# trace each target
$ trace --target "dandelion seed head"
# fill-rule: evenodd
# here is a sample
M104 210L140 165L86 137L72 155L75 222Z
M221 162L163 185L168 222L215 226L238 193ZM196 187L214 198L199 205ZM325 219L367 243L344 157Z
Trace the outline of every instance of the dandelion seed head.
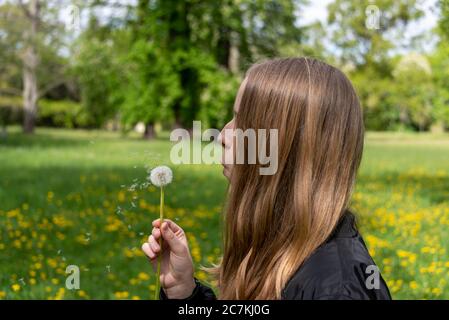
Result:
M169 167L165 166L158 166L151 170L150 177L149 177L152 184L158 187L164 186L169 184L172 180L173 176L172 171Z

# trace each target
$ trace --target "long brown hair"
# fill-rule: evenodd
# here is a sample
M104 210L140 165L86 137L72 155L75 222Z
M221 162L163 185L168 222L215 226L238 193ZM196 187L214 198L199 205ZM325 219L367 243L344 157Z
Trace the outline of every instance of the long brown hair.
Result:
M255 64L247 72L238 94L239 111L235 119L235 127L243 129L278 129L278 171L273 175L259 175L259 164L234 164L232 171L224 216L223 255L220 264L208 269L218 277L219 299L280 299L282 290L298 268L330 235L348 206L363 152L364 130L362 111L356 94L349 80L341 71L321 61L305 57L301 58L278 58Z

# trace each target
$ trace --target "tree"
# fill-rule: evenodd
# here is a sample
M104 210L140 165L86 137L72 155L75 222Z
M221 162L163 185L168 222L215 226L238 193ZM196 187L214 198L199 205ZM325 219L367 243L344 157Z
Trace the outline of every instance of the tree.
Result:
M419 0L384 0L376 1L374 8L371 1L347 0L336 0L328 5L328 21L331 38L340 51L340 55L341 63L344 64L349 62L354 63L357 67L361 67L372 64L378 67L382 73L384 65L388 66L389 56L392 50L396 49L395 43L398 43L403 36L404 30L410 22L418 19L423 16L423 12L417 5ZM378 25L375 23L368 29L370 14L374 19L379 18Z
M176 99L181 95L178 79L167 56L162 54L160 48L153 46L151 43L141 40L134 42L126 62L127 69L124 77L127 81L124 101L121 108L122 120L125 124L133 126L142 121L145 125L144 138L150 139L155 137L154 125L156 121L168 121L173 118L171 107Z
M227 105L219 107L216 103L211 105L210 93L219 94L219 100L227 104L235 95L238 80L242 72L255 60L265 57L278 55L282 47L289 43L301 41L302 31L294 25L296 4L304 2L287 0L253 2L255 1L220 0L209 2L194 0L172 1L159 1L139 0L134 17L129 23L135 36L130 63L135 67L142 66L131 77L129 93L123 118L133 122L142 117L146 122L147 132L151 132L154 122L172 117L175 127L191 128L193 120L199 117L213 125L219 125L231 115L231 107ZM156 97L148 92L155 91L164 94L164 98ZM132 104L134 97L138 97L139 104ZM162 110L151 110L156 107ZM223 91L218 90L219 85Z
M38 109L38 100L49 90L61 82L60 71L63 64L58 56L61 43L61 33L63 28L57 17L58 7L64 4L60 1L52 1L30 0L26 2L20 0L16 3L6 2L0 6L0 13L1 17L0 32L3 36L0 40L8 49L5 54L8 58L9 66L19 66L22 70L21 83L10 83L6 86L9 93L16 94L21 91L23 98L23 106L24 116L23 129L25 133L33 133Z
M438 4L440 11L440 17L438 25L439 31L441 35L446 41L449 40L449 0L438 0Z
M139 122L145 122L145 138L154 137L154 123L172 124L176 127L190 128L194 119L200 119L212 126L223 126L232 115L232 105L242 74L251 63L262 58L281 55L303 39L303 31L295 23L295 13L305 1L281 0L258 1L246 0L223 0L211 1L189 0L139 0L135 6L130 5L122 7L117 3L95 0L87 4L88 8L106 7L127 9L127 14L118 19L103 18L103 23L91 23L78 40L79 53L75 69L81 89L83 103L87 109L105 114L108 110L119 113L123 124L129 129ZM104 84L100 89L96 84L99 80Z
M433 78L436 88L436 93L433 101L434 107L433 115L435 124L446 129L449 129L449 76L448 78L449 70L449 46L448 42L449 38L449 0L440 0L438 4L440 11L440 15L437 30L440 36L440 40L435 50L430 58L432 66L434 71Z
M26 8L24 4L21 4L25 14L25 16L29 22L29 26L24 33L25 47L22 60L23 66L23 92L24 114L24 123L23 127L25 133L32 133L34 129L37 111L38 92L37 75L37 69L39 62L39 56L37 50L37 38L41 21L41 3L37 0L30 0L28 8Z
M123 62L123 51L128 47L129 41L129 31L120 29L115 30L107 27L101 27L95 17L91 16L88 27L79 37L75 42L73 46L73 62L71 68L71 72L75 77L80 88L81 96L81 102L88 116L88 123L90 127L101 127L108 120L114 117L123 101L123 93L124 89L122 83L127 66Z
M431 61L433 72L433 80L435 84L435 90L436 90L433 101L433 119L435 124L441 128L445 129L449 129L449 76L448 78L449 70L449 44L445 41L441 41L432 55L430 59Z
M392 89L396 80L393 74L395 63L391 57L397 54L397 50L401 41L404 31L409 23L422 17L423 12L417 5L418 0L384 0L376 1L374 8L371 1L341 0L336 0L328 5L328 26L336 64L341 66L348 74L353 82L360 97L364 111L365 123L368 129L382 130L389 129L395 129L398 123L405 122L404 115L397 106ZM371 16L375 20L369 20Z
M434 96L434 85L432 79L432 71L431 66L427 58L421 54L411 53L402 57L394 68L393 73L394 81L391 87L392 91L391 99L394 105L399 111L401 123L414 126L420 131L427 130L432 122L432 100Z

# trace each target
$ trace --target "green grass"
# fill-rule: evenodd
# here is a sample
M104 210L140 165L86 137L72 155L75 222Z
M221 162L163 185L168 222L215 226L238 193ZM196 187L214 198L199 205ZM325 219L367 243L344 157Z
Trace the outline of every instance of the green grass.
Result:
M139 248L151 230L151 221L158 217L159 192L153 187L140 187L145 181L148 168L161 164L169 164L174 170L174 181L166 190L166 215L180 224L187 232L194 260L197 265L215 263L220 253L220 216L227 186L219 165L194 165L172 166L169 161L170 145L167 135L150 142L142 140L135 136L124 137L117 133L98 131L76 131L39 128L35 136L23 136L18 128L9 128L9 138L0 141L0 298L14 299L79 298L111 299L118 298L133 298L149 299L153 297L154 275ZM370 250L389 284L395 298L449 298L449 255L447 251L449 215L449 134L368 133L362 165L351 207L360 215L360 227ZM65 289L66 265L78 265L81 270L81 290L72 291ZM209 280L206 274L198 270L197 276L204 281ZM134 192L129 188L134 184L138 184Z

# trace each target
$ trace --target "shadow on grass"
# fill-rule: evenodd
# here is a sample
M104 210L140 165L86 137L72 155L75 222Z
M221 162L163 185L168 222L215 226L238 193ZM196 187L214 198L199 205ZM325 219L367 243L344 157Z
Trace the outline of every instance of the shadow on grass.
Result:
M13 148L23 147L26 148L38 148L42 149L49 148L63 148L86 147L98 140L104 142L114 141L121 142L139 142L143 143L150 142L169 142L169 135L164 132L160 137L156 137L150 140L147 140L133 132L127 134L119 132L112 132L93 130L72 130L45 128L40 128L32 135L27 135L25 134L17 128L13 128L13 130L9 130L6 137L0 137L0 147Z
M36 202L43 206L46 202L47 193L52 192L57 196L64 197L71 193L78 193L84 196L87 205L99 205L112 194L118 194L119 190L129 193L130 188L134 183L136 188L146 181L147 174L144 168L137 169L125 167L78 167L73 165L65 167L18 168L0 167L0 210L7 210L16 208L24 203L32 204ZM199 206L210 208L222 205L226 195L227 182L222 176L211 170L191 170L185 168L174 168L174 182L166 188L167 205L176 208L182 208L193 209ZM405 193L411 188L418 201L423 200L435 205L449 201L449 175L416 174L391 172L385 172L381 174L371 175L363 174L358 177L357 182L358 187L362 192L385 193L394 190ZM154 203L159 203L158 192L152 193L141 191L142 196L146 197Z
M41 133L33 135L25 135L22 133L13 132L8 134L7 138L0 138L0 147L15 148L21 147L30 148L51 148L68 147L72 148L75 147L88 146L90 140L74 139L63 137L58 137L54 135L47 134Z
M144 169L138 170L132 168L116 167L103 168L99 167L84 168L71 166L64 167L23 168L15 169L0 167L0 210L6 211L17 208L26 203L31 207L40 208L46 207L48 203L48 192L53 193L55 200L60 199L64 200L71 194L78 194L83 198L78 207L86 208L102 206L104 201L116 198L121 190L127 195L123 205L130 207L132 200L132 185L140 197L154 204L159 204L159 191L149 192L145 188L141 189L141 185L146 182L147 173ZM166 188L166 204L171 207L176 208L194 209L200 206L211 208L222 205L226 190L226 180L213 172L174 170L175 181Z

